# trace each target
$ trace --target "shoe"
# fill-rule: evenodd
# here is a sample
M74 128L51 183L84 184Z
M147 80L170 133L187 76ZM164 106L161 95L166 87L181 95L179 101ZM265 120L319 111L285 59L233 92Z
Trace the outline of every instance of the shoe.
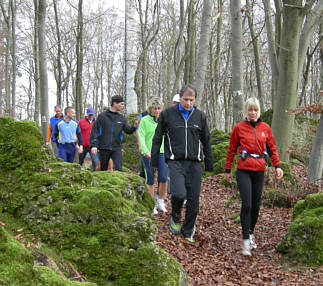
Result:
M158 215L158 210L156 205L153 210L153 215Z
M194 227L190 236L188 236L184 237L185 240L191 243L194 243L195 242L194 237L193 239L196 230L196 226L194 224Z
M246 256L250 256L252 255L251 253L250 240L248 239L244 239L243 241L241 253Z
M249 240L250 242L250 248L252 249L256 249L257 248L257 244L255 242L255 238L253 234L250 234Z
M175 223L173 220L172 216L170 216L170 230L173 234L177 235L180 234L181 230L180 224L179 223Z
M158 197L157 202L157 207L162 211L165 213L167 213L167 210L165 204L164 199L159 199Z

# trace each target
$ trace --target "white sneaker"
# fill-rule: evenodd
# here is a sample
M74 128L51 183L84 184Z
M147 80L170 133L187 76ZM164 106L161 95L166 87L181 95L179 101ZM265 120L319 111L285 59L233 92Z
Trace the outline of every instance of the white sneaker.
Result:
M253 234L250 234L250 239L249 237L250 243L250 248L252 249L256 249L257 248L257 244L255 242L255 238Z
M159 199L158 197L157 202L157 207L165 213L167 213L167 210L165 204L164 199Z
M244 239L243 241L241 253L246 256L251 256L251 251L250 240L248 239Z
M153 210L153 215L158 215L158 213L157 204L156 204Z

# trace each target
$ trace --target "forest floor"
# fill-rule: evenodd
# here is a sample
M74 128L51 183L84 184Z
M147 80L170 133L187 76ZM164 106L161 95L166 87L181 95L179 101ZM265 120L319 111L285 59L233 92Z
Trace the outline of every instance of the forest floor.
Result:
M255 232L256 241L258 248L253 251L251 257L241 256L241 226L233 221L231 217L240 212L240 201L237 199L232 202L229 207L225 208L228 199L238 192L219 184L224 175L221 174L203 179L200 200L200 208L196 224L197 230L195 236L195 243L191 244L185 241L181 235L172 235L169 230L169 221L170 203L168 199L168 214L159 214L155 217L159 223L156 243L181 263L188 274L190 286L203 285L211 286L218 285L323 285L323 267L314 268L298 264L289 264L280 253L276 252L275 247L283 238L291 221L292 208L266 208L262 206Z

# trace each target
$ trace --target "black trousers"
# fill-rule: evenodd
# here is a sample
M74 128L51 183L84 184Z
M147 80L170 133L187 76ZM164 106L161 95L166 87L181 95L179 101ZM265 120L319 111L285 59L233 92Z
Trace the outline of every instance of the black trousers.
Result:
M250 234L252 234L254 230L258 218L261 199L262 191L264 183L264 171L257 171L237 170L236 175L237 183L241 198L242 202L241 207L240 218L242 229L243 239L249 239Z
M91 152L91 148L89 147L84 147L83 145L83 153L79 154L79 163L82 167L85 158L87 154L88 153L89 153L91 158L92 164L92 171L95 171L96 167L96 155L93 155Z
M114 164L115 170L120 171L122 171L122 153L121 149L111 150L99 149L99 155L101 171L106 171L108 167L108 163L111 157L111 160L112 158Z
M181 210L183 203L184 199L187 199L186 208L185 219L181 228L181 231L184 237L188 237L191 236L195 224L199 209L199 201L201 182L202 171L200 162L183 160L181 161L168 161L169 177L172 210L171 215L175 223L179 223L181 218Z

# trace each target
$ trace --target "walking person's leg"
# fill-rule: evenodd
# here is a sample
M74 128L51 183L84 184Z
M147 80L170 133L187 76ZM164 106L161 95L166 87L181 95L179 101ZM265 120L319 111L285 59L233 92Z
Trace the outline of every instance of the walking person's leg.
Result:
M80 155L79 153L79 164L82 166L84 162L84 160L86 156L86 155L89 151L91 155L91 153L88 147L83 147L83 151Z
M59 156L62 160L63 159L64 162L67 162L67 153L66 144L59 144Z
M96 169L96 155L95 155L91 153L91 149L87 147L86 148L88 151L90 155L92 164L92 171L94 172Z
M59 152L58 143L54 142L52 142L52 145L55 157L60 157L59 154Z
M186 198L185 177L184 170L182 166L183 162L177 161L168 161L169 179L171 199L171 205L172 207L170 219L170 229L172 233L176 234L180 234L180 230L181 210L183 203L185 196Z
M186 170L185 180L185 184L187 192L187 197L185 219L181 231L184 237L190 242L194 242L193 238L195 231L195 224L199 209L199 200L201 184L202 172L201 163L198 162L188 161L185 166Z
M112 151L101 149L99 151L100 167L100 171L106 171L108 166L108 162L110 158L111 152Z
M72 163L74 162L75 154L76 147L75 144L74 144L68 143L70 144L65 144L67 148L67 162Z
M252 199L252 182L250 172L242 170L237 170L236 175L237 183L240 195L242 201L241 205L240 218L242 229L243 240L242 253L245 255L251 255L250 240L251 213Z
M252 197L251 212L250 229L249 234L250 232L250 243L252 248L257 248L257 245L253 234L254 232L255 226L257 222L259 214L261 199L262 192L264 181L264 173L263 171L259 171L257 172L253 172L252 175Z
M165 161L164 154L160 154L159 158L158 175L158 184L159 182L158 188L159 192L158 193L157 205L159 209L161 209L165 214L167 211L165 204L165 200L167 195L167 187L168 173L168 169L167 165Z
M111 157L113 161L115 168L115 170L120 171L122 171L122 153L121 149L117 149L117 150L110 151L113 153L111 153Z

